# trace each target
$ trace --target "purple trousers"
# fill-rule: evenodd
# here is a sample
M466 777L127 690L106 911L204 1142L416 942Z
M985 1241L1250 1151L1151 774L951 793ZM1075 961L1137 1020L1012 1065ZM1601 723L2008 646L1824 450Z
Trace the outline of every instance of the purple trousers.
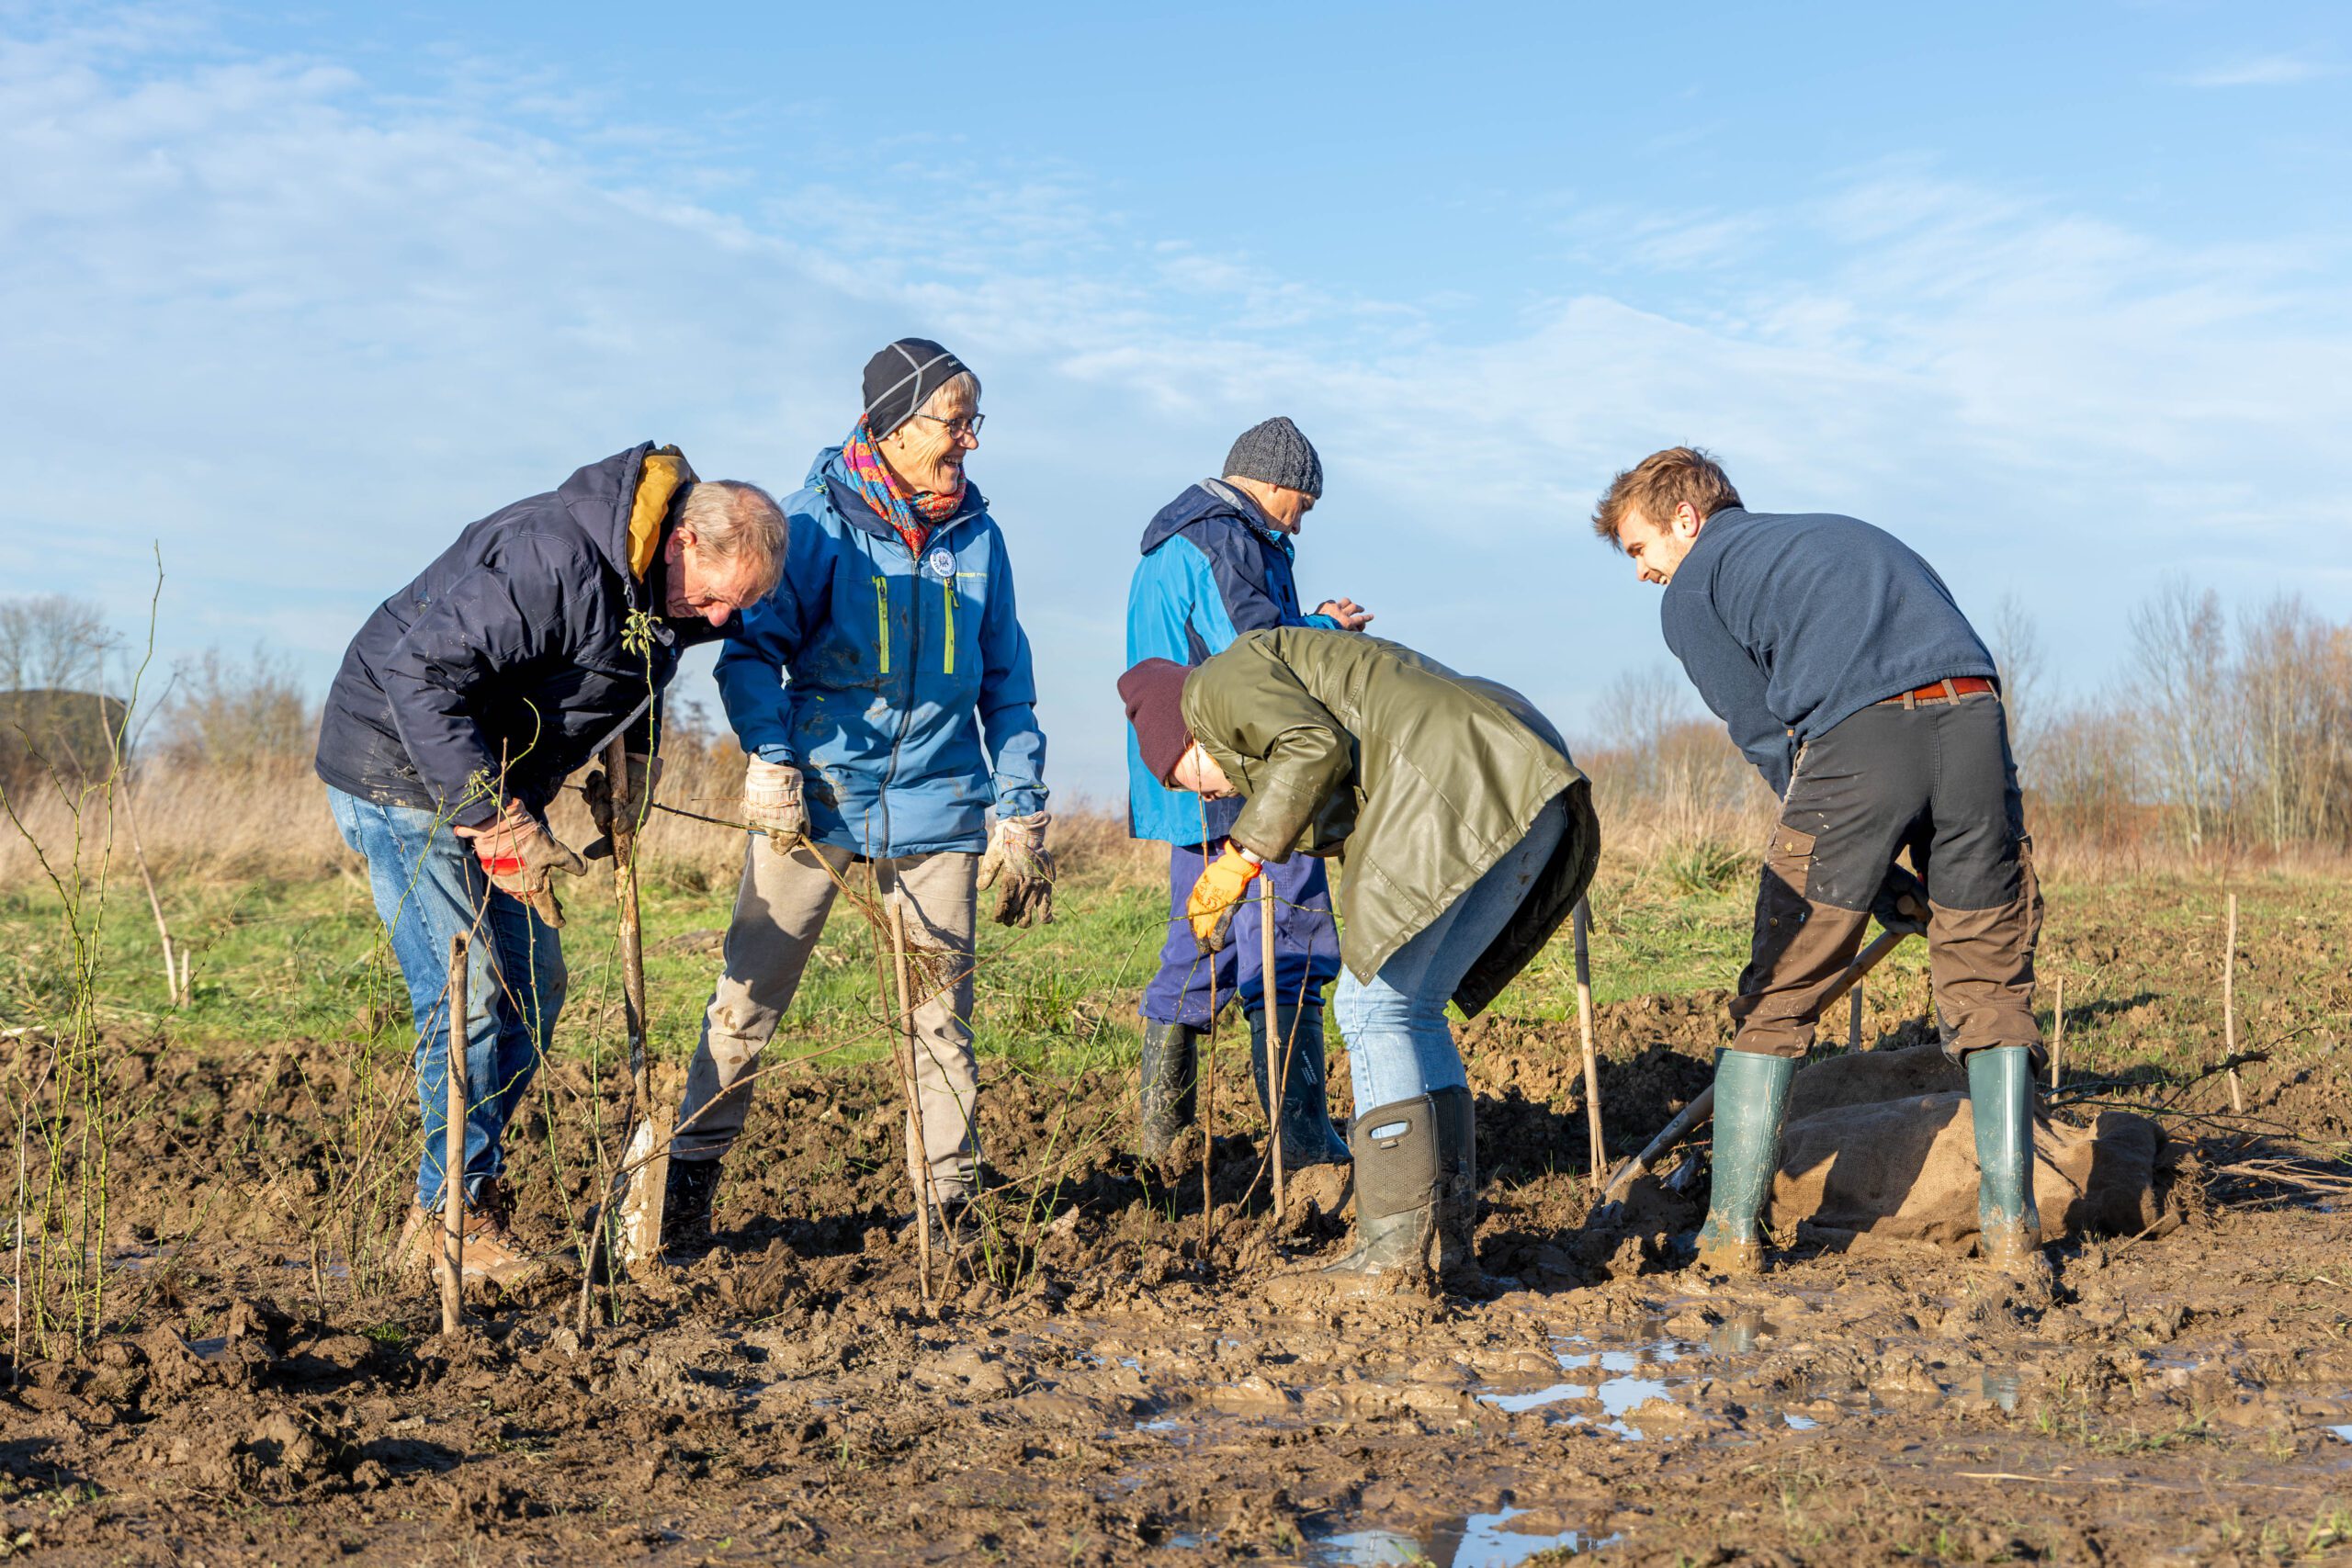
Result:
M1238 992L1248 1012L1263 1009L1260 892L1271 878L1276 902L1276 1005L1319 1007L1323 991L1340 973L1340 951L1327 874L1321 859L1295 852L1286 862L1269 862L1233 919L1227 944L1214 955L1200 951L1185 916L1186 900L1206 863L1225 850L1223 839L1205 845L1170 846L1170 918L1159 971L1145 989L1139 1011L1147 1022L1206 1027L1212 983L1220 1006Z

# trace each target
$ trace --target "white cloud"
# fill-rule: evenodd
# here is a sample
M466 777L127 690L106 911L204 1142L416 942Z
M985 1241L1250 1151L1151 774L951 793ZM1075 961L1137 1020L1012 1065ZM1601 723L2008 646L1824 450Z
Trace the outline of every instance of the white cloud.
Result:
M2335 67L2310 58L2288 54L2269 54L2222 63L2186 73L2175 79L2182 85L2203 88L2222 88L2290 85L2335 75Z

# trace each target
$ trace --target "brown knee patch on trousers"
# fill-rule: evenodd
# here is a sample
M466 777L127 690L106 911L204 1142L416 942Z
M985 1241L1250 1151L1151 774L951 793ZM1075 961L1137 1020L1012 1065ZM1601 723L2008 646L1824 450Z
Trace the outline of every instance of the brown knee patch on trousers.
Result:
M1958 909L1930 900L1929 942L1931 979L1939 1009L1952 1032L1949 1048L1954 1055L2004 1045L2039 1049L2042 1041L2032 1010L2035 957L2043 908L2029 841L2020 840L2018 854L2018 892L2009 902L1987 908Z
M1734 1049L1795 1058L1809 1051L1823 995L1857 953L1870 918L1868 910L1850 910L1807 897L1815 837L1783 824L1776 827L1760 877L1750 957L1729 1010L1737 1031Z

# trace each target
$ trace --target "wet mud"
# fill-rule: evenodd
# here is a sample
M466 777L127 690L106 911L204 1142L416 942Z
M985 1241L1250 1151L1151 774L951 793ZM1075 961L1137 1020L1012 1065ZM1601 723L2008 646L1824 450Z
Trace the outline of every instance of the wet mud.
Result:
M1130 1153L1131 1087L1114 1074L1046 1084L1002 1072L984 1087L983 1137L997 1171L985 1235L922 1299L887 1068L796 1072L768 1083L726 1174L714 1243L621 1294L585 1336L573 1325L573 1278L473 1305L464 1336L441 1337L432 1300L322 1242L390 1228L398 1181L361 1189L337 1157L371 1117L352 1077L273 1050L207 1064L122 1047L123 1092L203 1111L126 1126L108 1229L110 1322L79 1354L28 1355L0 1387L0 1552L44 1562L1429 1562L1463 1568L1582 1557L1633 1562L2304 1561L2352 1548L2352 1214L2304 1191L2205 1179L2193 1146L2147 1233L2060 1247L2054 1290L2019 1289L1927 1245L1860 1257L1792 1233L1763 1280L1713 1280L1684 1267L1700 1198L1646 1187L1616 1226L1591 1226L1574 1028L1487 1019L1466 1030L1482 1148L1481 1295L1277 1312L1259 1299L1269 1276L1336 1257L1344 1230L1335 1180L1301 1179L1286 1227L1272 1223L1244 1054L1225 1055L1206 1248L1196 1151L1154 1170ZM1634 1148L1705 1083L1722 1015L1706 996L1612 1008L1604 1097L1611 1150ZM563 1067L516 1145L517 1229L552 1253L592 1184L582 1109L594 1100L615 1130L622 1088ZM2281 1075L2267 1116L2343 1125L2343 1085Z

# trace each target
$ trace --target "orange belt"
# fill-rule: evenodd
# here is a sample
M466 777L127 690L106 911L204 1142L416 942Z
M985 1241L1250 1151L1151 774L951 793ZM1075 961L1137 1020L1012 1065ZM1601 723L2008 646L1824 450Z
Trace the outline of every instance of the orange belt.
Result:
M1907 706L1918 703L1954 701L1962 696L1994 693L1996 689L1994 682L1981 677L1962 677L1946 679L1880 700L1882 704L1902 704Z

